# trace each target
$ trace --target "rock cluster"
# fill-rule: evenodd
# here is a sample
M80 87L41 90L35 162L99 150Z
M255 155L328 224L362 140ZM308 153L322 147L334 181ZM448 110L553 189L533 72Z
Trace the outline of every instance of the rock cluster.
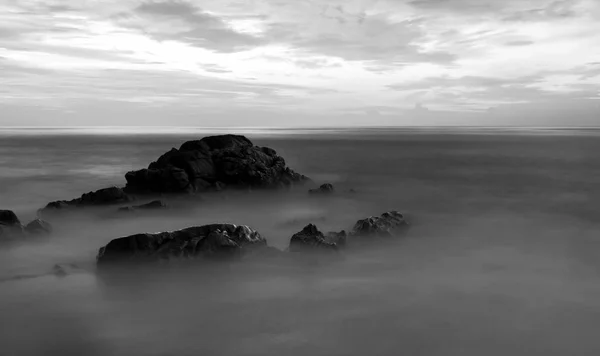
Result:
M0 210L0 240L7 240L18 239L30 235L48 234L52 232L52 228L50 224L40 219L36 219L24 226L14 212L10 210Z
M334 192L334 188L332 184L326 183L327 184L322 184L319 188L315 189L311 189L308 191L310 195L311 194L330 194Z
M282 256L283 252L268 246L265 238L248 226L228 224L214 224L194 227L171 232L137 234L112 240L109 244L99 250L97 260L98 266L127 262L147 262L176 259L212 258L239 258L247 256L273 257ZM379 217L371 217L357 222L354 229L347 235L345 231L322 234L315 225L309 224L291 237L288 251L293 254L302 253L316 253L320 252L335 253L348 244L350 239L359 239L365 236L388 236L395 235L408 225L400 213L394 211L383 214Z
M236 135L207 136L199 140L184 142L179 149L174 148L164 154L146 168L126 173L126 188L110 187L83 194L80 198L50 202L39 213L94 206L114 205L132 202L138 195L158 195L166 193L176 194L223 190L227 188L252 189L289 187L311 181L308 177L295 172L287 166L284 158L278 155L272 148L255 146L247 137ZM139 205L132 210L144 208Z

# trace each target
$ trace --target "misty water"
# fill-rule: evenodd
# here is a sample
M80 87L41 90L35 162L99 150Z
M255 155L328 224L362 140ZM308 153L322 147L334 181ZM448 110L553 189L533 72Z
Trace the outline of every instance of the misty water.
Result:
M288 192L217 193L195 198L167 212L122 216L110 209L90 210L51 221L56 229L51 238L0 248L0 355L510 355L600 355L600 257L600 136L590 132L472 132L464 134L435 131L388 130L384 131L248 132L255 144L274 148L292 168L319 183L334 183L338 193L326 198L307 197L305 187ZM312 221L323 231L349 229L359 219L396 209L404 213L412 226L402 237L345 252L343 259L329 262L249 266L233 264L163 266L150 270L137 270L107 279L95 273L95 257L99 248L114 238L140 232L164 231L217 222L251 225L267 238L270 245L284 249L293 234ZM16 130L0 132L0 209L13 209L24 222L49 201L75 198L88 191L125 183L124 172L145 167L165 152L187 140L205 136L199 132L113 135L109 132L26 132ZM77 265L66 277L49 274L56 263Z

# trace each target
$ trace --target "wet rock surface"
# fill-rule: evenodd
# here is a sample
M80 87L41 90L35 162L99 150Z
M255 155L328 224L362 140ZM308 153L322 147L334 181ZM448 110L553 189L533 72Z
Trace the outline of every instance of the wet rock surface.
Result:
M98 266L132 262L155 262L173 259L215 258L219 259L243 257L247 253L254 249L267 248L266 240L256 231L247 226L230 224L210 224L212 225L197 226L171 232L151 233L143 233L115 239L100 249L97 258Z
M315 225L309 224L301 231L293 235L291 238L288 251L293 253L298 252L328 251L335 252L339 249L335 242L327 241L323 233L319 231Z
M360 236L369 237L378 236L387 237L392 236L404 230L409 226L403 215L397 211L384 212L380 217L371 217L357 221L351 233L352 236Z

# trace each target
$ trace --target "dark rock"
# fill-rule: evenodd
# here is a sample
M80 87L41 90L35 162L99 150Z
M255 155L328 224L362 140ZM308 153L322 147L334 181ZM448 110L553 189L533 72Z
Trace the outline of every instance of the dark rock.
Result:
M392 236L396 233L408 227L408 224L403 215L396 211L383 213L380 217L370 217L366 219L360 220L356 223L351 234L355 236Z
M215 258L220 259L241 257L255 248L266 248L266 240L256 231L246 226L241 226L230 224L213 224L188 228L171 232L153 233L143 233L115 239L100 249L97 258L98 266L120 263L133 262L153 262L174 259Z
M118 204L132 201L134 199L127 194L126 194L123 189L116 187L110 187L83 194L81 197L68 201L57 201L46 204L48 205L38 212L43 213L50 211L60 210L93 206L98 206Z
M288 187L296 183L304 183L308 178L293 171L287 167L284 159L277 155L275 151L269 148L254 146L251 141L243 136L231 135L208 136L200 140L186 142L178 149L173 148L153 162L145 169L126 173L127 184L125 190L130 193L188 193L211 190L221 190L226 186L232 188L276 188L282 186Z
M309 193L312 194L330 194L334 192L334 188L332 184L327 183L322 185L318 188L309 190Z
M328 242L323 234L319 231L315 225L309 224L301 231L293 235L290 241L289 252L309 252L320 251L337 252L337 245L333 242Z
M53 266L52 273L53 274L58 277L64 277L70 274L80 271L80 267L75 264L71 263L68 263L64 264L56 264Z
M339 232L328 232L325 236L325 241L332 243L334 243L340 248L342 248L346 246L347 242L347 236L346 232L343 230Z
M135 206L123 207L119 208L118 211L125 212L129 212L139 210L156 210L169 208L167 204L159 200L155 200L145 204Z
M25 231L29 233L30 234L48 234L52 233L52 228L51 224L43 220L39 219L35 219L29 223L25 226Z
M14 212L10 210L0 210L0 238L4 239L9 238L21 237L24 232L23 226L18 218Z

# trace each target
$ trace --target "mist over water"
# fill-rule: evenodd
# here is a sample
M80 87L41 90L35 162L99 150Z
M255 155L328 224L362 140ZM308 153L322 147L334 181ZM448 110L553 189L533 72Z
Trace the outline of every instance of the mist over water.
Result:
M48 240L0 249L0 355L522 355L599 355L597 331L600 327L600 219L598 215L600 195L600 138L596 135L466 134L396 132L334 133L279 135L257 132L248 135L256 145L272 147L285 159L290 167L320 183L333 183L338 192L334 197L308 197L304 188L287 193L258 192L208 194L192 204L172 201L173 209L164 213L118 215L113 209L91 210L52 221L56 231ZM245 224L257 229L273 246L284 249L293 234L312 221L323 231L350 229L356 220L395 209L405 213L412 225L406 236L393 241L347 251L341 261L276 265L171 265L146 271L133 271L108 279L95 273L95 256L99 248L114 238L140 232L164 231L217 222ZM127 135L89 134L22 134L11 132L0 137L0 208L13 210L26 222L49 201L75 198L86 192L112 185L124 185L126 171L142 168L173 147L204 134ZM71 274L62 278L49 274L54 264L76 263Z

